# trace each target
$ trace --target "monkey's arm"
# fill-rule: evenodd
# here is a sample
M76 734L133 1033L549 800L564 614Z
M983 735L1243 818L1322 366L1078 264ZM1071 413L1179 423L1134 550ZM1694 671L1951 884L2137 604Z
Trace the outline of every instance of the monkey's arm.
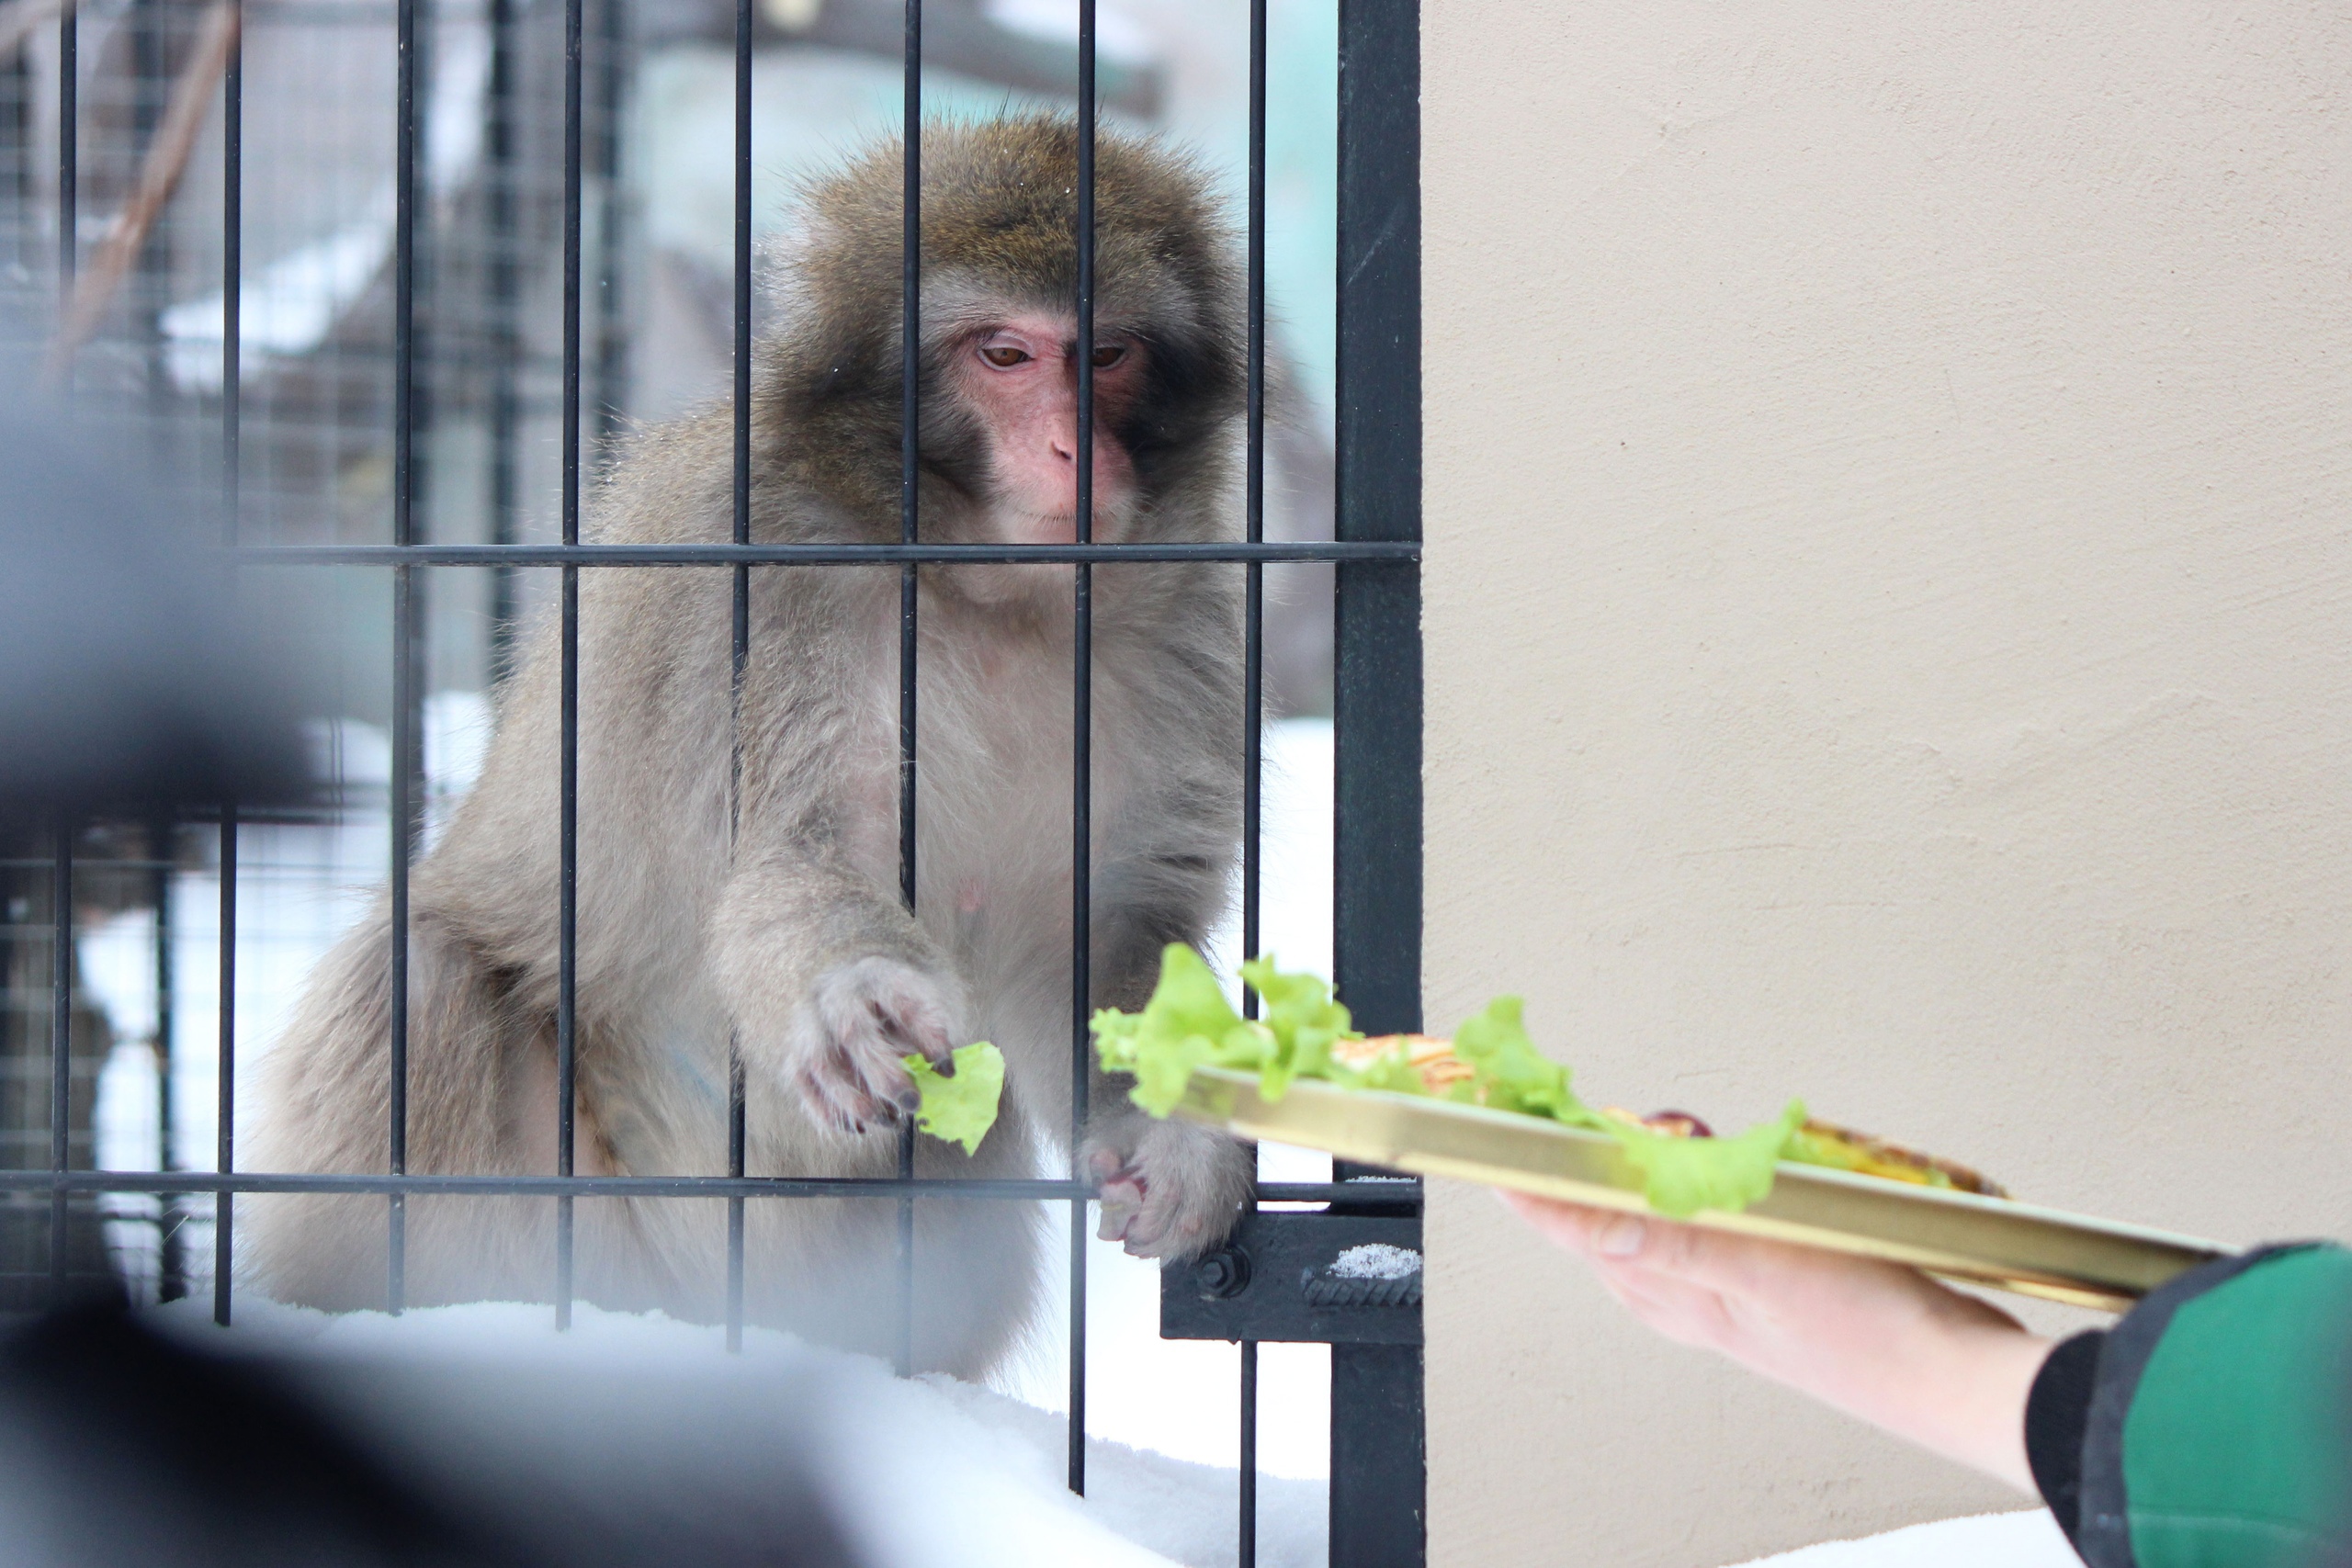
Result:
M714 913L711 948L718 982L730 1007L746 1069L797 1087L815 1120L842 1131L859 1134L912 1111L919 1099L901 1060L915 1052L940 1065L961 1039L966 1008L951 965L902 908L867 877L825 855L786 843L741 857L723 886Z

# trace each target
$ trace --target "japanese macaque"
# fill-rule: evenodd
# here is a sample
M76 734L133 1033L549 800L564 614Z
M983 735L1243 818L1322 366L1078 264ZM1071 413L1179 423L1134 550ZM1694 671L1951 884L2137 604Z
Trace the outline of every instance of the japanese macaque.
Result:
M709 1175L727 1171L729 1037L745 1068L750 1175L891 1176L914 1092L900 1058L990 1038L1011 1064L1001 1119L977 1154L921 1138L918 1175L1020 1178L1069 1161L1073 571L1069 565L927 565L920 570L919 896L910 913L899 898L899 569L833 565L752 570L738 801L730 802L730 572L703 568L584 570L580 605L576 1158L580 1174ZM1067 120L1039 117L929 130L923 143L920 522L925 542L1068 543L1075 537L1077 442L1090 441L1097 542L1216 541L1237 537L1243 297L1229 233L1200 174L1149 142L1106 135L1099 144L1093 430L1076 428L1076 131ZM552 1173L557 1168L559 665L556 628L542 624L508 686L482 777L411 884L407 1161L412 1173ZM1133 1009L1149 994L1163 943L1200 940L1225 906L1238 834L1242 707L1238 569L1189 562L1098 566L1093 581L1091 1001ZM878 145L807 191L801 236L776 262L780 322L755 361L750 525L754 541L897 541L900 525L900 151ZM258 1170L383 1172L388 1158L389 918L380 908L323 961L269 1070ZM879 1351L894 1339L897 1200L748 1201L747 1314L834 1343ZM1079 1168L1101 1184L1102 1233L1141 1257L1182 1257L1220 1240L1250 1186L1250 1152L1225 1137L1133 1111L1121 1081L1098 1080ZM965 1374L986 1368L1023 1328L1039 1275L1040 1213L1029 1204L936 1199L917 1205L915 1360ZM586 1301L711 1321L724 1311L726 1204L716 1201L578 1200L576 1288ZM546 1299L556 1270L552 1199L429 1197L406 1205L406 1300ZM729 539L733 416L724 406L641 435L594 501L593 536L609 543ZM250 1269L280 1299L339 1310L379 1306L388 1291L385 1201L306 1195L251 1200Z

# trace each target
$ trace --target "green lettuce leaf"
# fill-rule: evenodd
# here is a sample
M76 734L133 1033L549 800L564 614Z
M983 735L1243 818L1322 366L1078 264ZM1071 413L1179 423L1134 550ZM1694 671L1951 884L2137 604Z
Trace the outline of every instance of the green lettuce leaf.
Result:
M1386 1047L1363 1067L1351 1067L1337 1061L1329 1062L1327 1077L1346 1089L1380 1090L1427 1098L1429 1090L1418 1069L1411 1064L1408 1049L1401 1043Z
M1222 987L1201 956L1183 943L1170 943L1164 951L1159 982L1141 1013L1130 1015L1108 1009L1097 1011L1091 1022L1104 1069L1130 1073L1136 1078L1129 1099L1154 1117L1166 1117L1181 1100L1194 1067L1206 1065L1260 1071L1279 1055L1278 1042L1267 1025L1241 1018L1227 1000Z
M1208 1065L1258 1073L1261 1099L1278 1101L1298 1078L1318 1078L1346 1089L1427 1096L1430 1091L1401 1042L1359 1068L1334 1058L1334 1043L1364 1038L1322 977L1280 972L1269 955L1243 963L1241 976L1261 998L1262 1018L1246 1021L1233 1010L1214 973L1195 951L1179 942L1164 949L1159 986L1140 1013L1098 1010L1091 1023L1103 1068L1134 1075L1133 1102L1155 1117L1165 1117L1181 1101L1193 1069ZM1805 1110L1793 1101L1781 1117L1729 1138L1685 1138L1593 1111L1571 1091L1569 1069L1542 1054L1524 1030L1521 998L1502 996L1456 1029L1452 1048L1475 1076L1444 1090L1444 1100L1543 1117L1615 1138L1654 1211L1681 1220L1705 1208L1736 1212L1770 1193L1776 1162L1792 1150Z
M1568 1125L1605 1130L1613 1123L1585 1106L1570 1090L1568 1069L1545 1056L1533 1045L1521 1022L1522 998L1502 996L1457 1028L1453 1042L1455 1055L1472 1066L1476 1099L1488 1107L1549 1117Z
M919 1054L901 1058L922 1096L916 1125L940 1140L962 1144L967 1155L974 1153L997 1119L1005 1075L1005 1062L999 1048L988 1042L974 1042L953 1051L954 1077L942 1076Z
M1332 998L1329 982L1312 974L1282 974L1270 954L1241 964L1240 975L1261 998L1261 1022L1272 1043L1261 1071L1260 1096L1270 1103L1280 1100L1295 1077L1328 1077L1334 1066L1329 1047L1338 1040L1362 1038L1353 1029L1349 1010Z
M1605 1118L1602 1128L1618 1140L1630 1166L1642 1179L1645 1195L1652 1209L1669 1219L1687 1219L1703 1208L1736 1213L1768 1195L1772 1188L1776 1162L1806 1115L1803 1102L1792 1100L1779 1120L1759 1123L1733 1137L1683 1137Z

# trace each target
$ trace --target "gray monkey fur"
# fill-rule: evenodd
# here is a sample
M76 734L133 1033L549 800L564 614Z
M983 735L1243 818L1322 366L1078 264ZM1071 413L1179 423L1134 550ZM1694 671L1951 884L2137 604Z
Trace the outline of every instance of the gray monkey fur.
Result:
M896 1125L817 1108L797 1085L809 1063L876 1018L999 1043L1010 1063L1002 1117L977 1155L919 1138L919 1175L1021 1178L1069 1161L1072 568L922 568L917 918L899 899L897 568L755 568L741 713L741 798L730 844L729 573L721 569L587 569L581 571L576 1156L580 1174L723 1175L730 1031L746 1070L749 1174L888 1177L898 1169ZM408 1170L540 1175L555 1171L559 661L552 621L533 628L480 780L410 885ZM1165 942L1199 942L1224 908L1238 838L1241 713L1239 567L1153 562L1093 570L1091 1003L1136 1008L1149 992ZM754 368L752 534L756 541L899 538L899 149L875 146L804 193L805 233L775 265L782 314ZM1239 536L1236 477L1243 378L1239 282L1229 232L1196 169L1152 142L1105 136L1098 155L1098 321L1148 344L1150 381L1114 432L1134 460L1137 500L1096 538L1216 541ZM939 383L941 355L973 321L1005 305L1068 310L1075 289L1074 130L1044 116L925 131L922 538L992 540L983 433ZM384 1172L389 1127L389 913L381 904L322 962L266 1074L256 1170ZM747 1202L747 1317L877 1353L895 1339L897 1201L755 1199ZM1024 1329L1036 1293L1043 1215L1030 1203L943 1199L917 1203L915 1362L968 1376L993 1363ZM725 1310L725 1203L711 1200L577 1200L575 1288L584 1301L714 1322ZM1148 1253L1185 1255L1221 1238L1250 1186L1250 1151L1197 1127L1148 1122L1097 1072L1086 1149L1143 1178ZM413 1197L406 1202L405 1301L548 1300L556 1270L552 1199ZM339 1311L381 1306L389 1286L383 1198L247 1197L245 1269L277 1298ZM593 500L591 536L612 542L729 539L733 416L725 404L639 436Z

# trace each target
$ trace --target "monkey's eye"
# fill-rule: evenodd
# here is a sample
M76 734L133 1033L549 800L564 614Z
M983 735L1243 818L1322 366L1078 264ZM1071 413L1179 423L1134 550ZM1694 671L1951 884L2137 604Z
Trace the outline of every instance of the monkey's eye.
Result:
M1092 357L1092 365L1096 369L1106 368L1118 364L1126 357L1127 348L1124 344L1099 344L1095 349Z
M1028 353L1011 344L990 344L982 346L979 351L981 357L993 367L1009 369L1032 358Z

